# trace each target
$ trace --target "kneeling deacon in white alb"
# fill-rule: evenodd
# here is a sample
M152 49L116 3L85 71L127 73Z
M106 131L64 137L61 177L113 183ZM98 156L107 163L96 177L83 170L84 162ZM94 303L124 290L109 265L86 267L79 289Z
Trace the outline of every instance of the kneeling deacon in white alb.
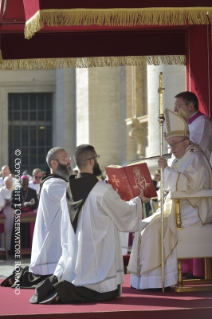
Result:
M142 201L150 201L143 196L142 190L139 197L134 198L128 202L121 200L118 194L112 189L111 185L105 183L99 182L97 178L101 173L97 160L98 156L93 146L85 144L77 147L74 157L79 170L78 175L76 179L69 179L69 184L66 190L66 194L63 198L61 203L62 209L61 231L62 237L62 255L59 261L53 276L45 280L43 284L36 287L36 293L30 300L31 303L46 303L51 302L59 297L62 303L89 302L104 301L118 297L121 293L121 284L124 283L124 272L122 252L120 242L119 231L133 232L138 231L141 227L142 219Z
M56 268L57 264L62 252L61 241L61 227L60 227L62 211L61 210L61 201L66 189L68 179L72 172L70 156L68 154L62 147L53 147L47 154L46 160L51 173L46 175L42 181L41 184L40 200L37 212L37 216L34 231L30 265L22 268L18 276L15 271L0 284L5 287L10 286L15 288L18 283L20 288L35 288L36 285L53 274Z
M212 179L211 168L208 159L198 146L192 143L189 139L189 133L187 123L183 118L167 109L165 112L167 126L166 131L171 150L175 157L172 167L168 167L166 159L160 156L159 163L159 167L163 168L164 176L164 189L168 191L180 191L191 194L202 189L212 189ZM148 218L143 220L144 226L141 232L137 233L135 237L128 269L131 273L130 278L131 287L138 289L162 288L161 253L161 215L160 208L157 212ZM177 233L175 213L175 203L167 196L164 206L164 237L165 271L165 287L173 285L177 283L177 259L176 255ZM181 210L182 227L193 225L199 226L212 222L212 198L203 199L195 198L191 200L182 199L180 204Z

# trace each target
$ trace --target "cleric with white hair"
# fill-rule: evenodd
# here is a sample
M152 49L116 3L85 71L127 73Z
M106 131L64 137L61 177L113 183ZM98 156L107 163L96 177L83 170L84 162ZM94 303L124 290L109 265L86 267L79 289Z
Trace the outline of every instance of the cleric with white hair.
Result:
M175 157L172 167L169 167L165 158L161 156L158 162L159 167L163 169L164 179L164 189L167 191L181 191L190 194L194 193L202 189L212 189L212 177L211 168L208 159L198 146L192 143L189 139L189 132L187 122L181 116L176 114L167 108L164 113L166 121L165 121L167 137L171 150ZM133 288L140 289L162 288L161 253L161 214L160 209L147 219L142 221L147 225L142 231L136 234L134 241L128 269L131 273L130 278L130 283ZM175 211L175 202L170 199L168 195L164 205L164 233L165 287L173 285L177 283L177 258L176 254L177 234ZM212 198L203 199L197 198L188 200L184 199L181 200L181 211L182 227L194 225L199 226L212 222Z

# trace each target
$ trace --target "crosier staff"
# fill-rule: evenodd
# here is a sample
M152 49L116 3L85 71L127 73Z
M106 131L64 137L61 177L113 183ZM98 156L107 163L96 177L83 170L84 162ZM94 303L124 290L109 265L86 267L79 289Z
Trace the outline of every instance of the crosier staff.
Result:
M162 275L162 292L164 292L165 282L165 275L164 256L164 246L163 242L164 234L164 207L163 209L164 203L163 192L164 184L163 169L161 166L161 180L160 187L161 207L161 255L162 263L161 261ZM159 96L159 115L158 119L160 126L160 156L163 156L163 125L165 120L163 112L163 94L165 90L163 86L163 74L164 73L160 72L159 77L159 86L158 90Z

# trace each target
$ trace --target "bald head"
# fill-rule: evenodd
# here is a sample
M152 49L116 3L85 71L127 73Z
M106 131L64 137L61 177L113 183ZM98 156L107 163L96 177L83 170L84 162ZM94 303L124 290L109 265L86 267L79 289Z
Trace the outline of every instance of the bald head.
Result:
M55 147L55 148L50 149L47 155L46 160L50 168L51 173L59 175L68 181L70 174L71 176L72 171L70 163L71 163L71 159L69 155L63 148L59 147Z
M4 165L1 169L2 177L4 178L10 175L10 170L8 165Z
M51 149L50 149L47 154L46 159L46 161L50 169L52 168L52 160L58 160L58 157L59 153L65 151L63 148L59 147L55 147Z
M13 182L12 177L8 176L6 178L5 176L4 182L7 189L11 190L13 187Z

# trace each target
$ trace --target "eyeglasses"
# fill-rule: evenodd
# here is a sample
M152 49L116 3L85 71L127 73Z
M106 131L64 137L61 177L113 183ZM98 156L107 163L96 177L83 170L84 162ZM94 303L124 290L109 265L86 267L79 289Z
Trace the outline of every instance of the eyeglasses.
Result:
M169 147L172 148L170 147L174 148L180 143L186 140L188 140L188 138L186 138L182 140L173 144L169 143L168 147Z
M89 158L85 159L87 160L94 159L96 158L99 159L100 157L100 155L96 155L96 156Z
M41 179L43 177L41 176L35 176L35 179Z

